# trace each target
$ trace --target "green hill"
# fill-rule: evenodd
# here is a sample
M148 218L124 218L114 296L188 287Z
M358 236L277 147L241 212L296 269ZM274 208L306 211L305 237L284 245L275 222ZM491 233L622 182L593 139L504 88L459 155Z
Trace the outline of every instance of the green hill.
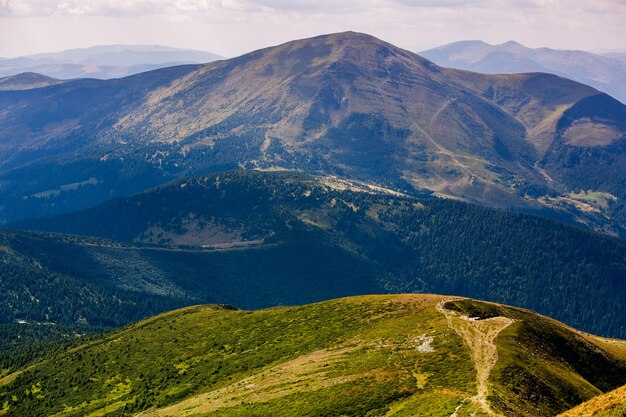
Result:
M587 335L530 311L471 300L462 300L430 295L360 296L297 307L280 307L252 312L217 306L197 306L166 313L135 324L40 362L0 380L0 396L6 417L15 416L293 416L296 409L299 416L496 416L551 416L626 383L626 349L623 343Z
M434 292L473 297L530 308L584 330L608 336L626 337L623 308L626 291L626 242L534 216L495 210L448 200L411 197L357 182L285 172L233 171L174 182L127 199L115 200L90 210L26 224L20 226L69 233L91 235L128 242L120 243L95 239L16 233L21 238L19 250L49 269L97 285L167 297L178 296L190 302L227 303L244 309L305 303L343 296L370 293ZM31 298L25 293L23 299L27 304Z

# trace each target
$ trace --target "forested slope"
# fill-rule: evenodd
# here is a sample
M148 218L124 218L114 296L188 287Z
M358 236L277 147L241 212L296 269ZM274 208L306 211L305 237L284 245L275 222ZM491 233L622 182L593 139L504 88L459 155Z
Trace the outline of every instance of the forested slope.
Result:
M115 276L115 268L101 266L117 264L125 277L115 284L140 289L148 284L131 284L139 275L124 262L137 262L137 270L154 270L151 280L163 279L157 286L163 294L194 295L197 299L251 308L280 304L298 304L337 296L381 292L433 292L474 297L531 308L588 331L615 336L625 336L624 303L626 291L626 242L535 216L490 209L449 200L409 197L363 184L326 177L313 177L301 174L235 171L178 181L126 199L118 199L87 211L21 225L30 228L97 236L151 246L108 248L71 244L74 254L70 261L56 252L55 243L43 250L41 244L31 252L52 269L80 276L85 270L92 281L105 282Z

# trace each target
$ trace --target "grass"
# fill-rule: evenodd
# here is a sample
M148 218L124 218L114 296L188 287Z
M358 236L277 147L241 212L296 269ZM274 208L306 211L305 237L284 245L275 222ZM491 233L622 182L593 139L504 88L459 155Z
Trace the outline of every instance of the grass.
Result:
M170 312L142 321L74 348L28 368L0 388L0 400L6 416L161 416L291 416L296 409L299 416L450 416L458 409L457 417L487 415L467 400L476 395L478 386L471 344L464 340L436 307L444 297L423 295L387 295L354 297L295 307L279 307L251 312L216 306L196 306ZM553 356L543 368L544 357L527 363L548 378L552 387L570 387L581 401L601 392L588 389L591 379L598 387L602 381L570 360L568 369L558 367L564 363L551 349L543 349L522 331L527 322L545 332L542 341L550 341L556 331L570 343L570 330L547 319L522 310L469 301L449 304L459 312L472 310L486 317L504 315L516 321L495 338L500 356L490 379L491 408L509 415L527 415L528 403L515 403L510 384L519 382L522 396L532 395L533 387L525 383L524 375L514 380L502 379L510 366L524 366L529 350ZM593 363L605 371L612 371L610 382L626 376L625 356L603 350L602 355L615 358L611 364ZM536 402L536 416L556 414L552 403ZM601 347L591 343L578 347L585 354ZM433 351L417 348L430 338Z
M626 413L626 385L622 387L610 392L592 399L560 415L559 417L623 417Z
M258 412L267 415L287 415L297 406L302 415L383 415L399 400L429 393L447 401L445 412L451 415L456 405L474 389L473 367L468 353L459 336L447 327L445 318L432 308L438 298L381 296L356 298L315 304L304 307L284 307L252 312L201 306L175 311L141 322L61 355L26 372L4 387L0 399L9 399L8 415L57 414L61 416L98 415L126 415L155 407L165 410L146 415L167 415L167 409L178 415L249 415L251 407L258 407ZM435 334L432 354L417 351L414 339L423 334ZM24 393L24 385L41 387L40 398ZM9 400L14 394L18 401Z
M610 343L576 331L560 323L527 310L503 307L495 304L466 300L447 304L451 307L472 317L486 318L504 316L516 321L500 332L495 341L498 348L498 361L493 369L490 379L493 390L490 399L495 406L509 414L525 416L554 415L567 410L582 402L626 383L626 351L620 343Z

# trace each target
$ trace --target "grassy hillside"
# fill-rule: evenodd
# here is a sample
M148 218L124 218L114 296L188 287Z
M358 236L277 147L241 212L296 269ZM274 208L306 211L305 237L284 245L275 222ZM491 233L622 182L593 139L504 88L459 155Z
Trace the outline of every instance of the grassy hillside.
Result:
M626 413L626 386L624 386L605 394L594 398L576 407L569 411L558 416L560 417L623 417Z
M564 409L584 400L585 395L597 395L615 388L624 380L623 367L626 342L602 338L584 333L575 332L558 322L518 309L513 309L471 300L449 302L446 307L467 316L485 320L505 316L513 322L498 334L495 341L498 347L499 358L492 371L491 380L494 389L489 399L507 415L552 415L553 410ZM579 377L571 377L572 370ZM613 358L608 352L618 355Z
M426 295L356 297L297 307L282 307L250 312L215 306L198 306L170 312L130 326L73 349L0 380L0 395L6 416L169 416L291 416L296 408L301 416L442 416L459 415L552 416L626 382L626 350L621 345L609 345L528 311L471 301L471 311L489 312L489 316L471 320L459 313L468 302L445 303L445 297ZM533 377L540 378L546 388L537 396L536 386L522 374L507 374L505 382L518 382L513 393L502 381L500 369L523 365L529 349L536 355ZM593 373L578 362L580 358L594 358Z
M324 177L313 177L301 174L234 171L174 182L127 199L115 200L85 212L29 223L25 227L99 236L138 244L163 245L167 247L141 246L129 248L126 244L54 237L35 238L30 234L20 250L51 270L97 283L146 292L193 297L199 302L228 303L245 309L284 304L299 304L347 295L387 292L434 292L474 297L531 308L582 329L609 336L626 337L623 308L626 291L626 243L538 217L489 209L448 200L407 197L359 183Z

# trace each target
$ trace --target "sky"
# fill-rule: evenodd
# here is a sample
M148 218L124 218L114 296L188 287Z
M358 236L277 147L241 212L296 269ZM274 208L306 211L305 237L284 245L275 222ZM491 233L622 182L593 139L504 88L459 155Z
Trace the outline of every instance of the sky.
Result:
M460 40L479 39L494 44L514 40L531 47L545 46L559 49L604 50L626 50L626 0L314 0L4 0L0 0L0 57L9 57L97 45L118 44L155 44L209 51L227 57L233 57L260 48L320 34L350 30L368 33L409 50L418 51Z

